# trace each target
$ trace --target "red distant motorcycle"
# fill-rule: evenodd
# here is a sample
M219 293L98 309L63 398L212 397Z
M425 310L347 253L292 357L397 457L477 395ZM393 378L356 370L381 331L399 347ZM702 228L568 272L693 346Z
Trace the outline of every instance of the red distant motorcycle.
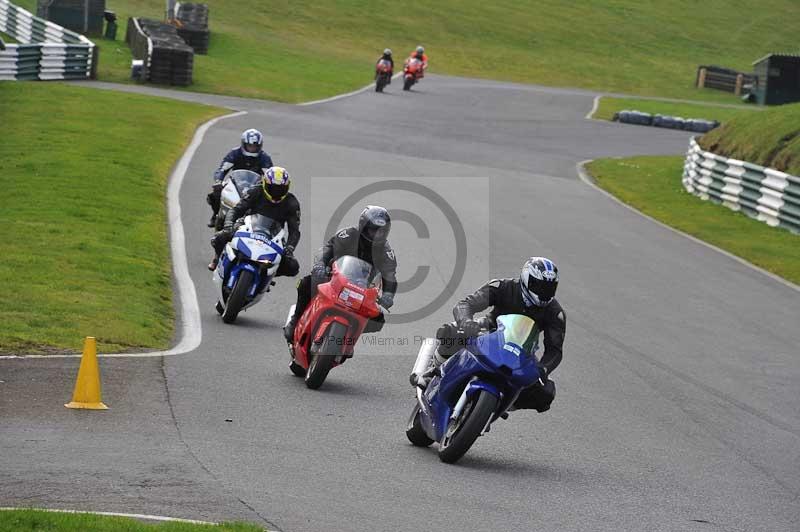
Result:
M422 61L416 58L408 58L404 64L404 81L403 90L407 91L417 82L424 77L424 65Z
M390 84L393 71L391 62L385 59L381 59L376 65L376 84L375 88L376 92L382 92L386 85Z
M377 301L380 289L380 274L372 265L356 257L344 256L334 262L331 281L318 285L318 292L299 319L294 334L294 340L289 349L292 360L290 368L295 375L303 376L309 389L317 389L323 384L330 370L353 356L354 346L363 332L378 332L383 326L383 312ZM290 309L287 322L294 312L294 306Z

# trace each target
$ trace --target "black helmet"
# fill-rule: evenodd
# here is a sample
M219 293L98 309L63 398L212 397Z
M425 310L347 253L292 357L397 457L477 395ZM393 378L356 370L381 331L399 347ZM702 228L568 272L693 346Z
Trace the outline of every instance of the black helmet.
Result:
M530 257L523 266L520 277L520 286L524 302L528 306L537 306L541 307L546 306L550 303L555 295L559 280L558 269L552 261L543 257Z
M368 241L375 243L382 243L386 241L390 231L391 223L391 219L387 210L383 207L370 205L365 208L360 215L358 227L360 235Z

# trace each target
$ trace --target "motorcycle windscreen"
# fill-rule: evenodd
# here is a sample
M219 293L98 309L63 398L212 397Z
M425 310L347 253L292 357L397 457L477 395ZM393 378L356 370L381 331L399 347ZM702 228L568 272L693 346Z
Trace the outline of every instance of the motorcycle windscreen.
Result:
M517 357L522 355L533 356L538 347L539 330L535 322L528 316L513 314L498 316L497 321L497 331L477 337L477 346L483 352L490 352L505 351Z
M373 281L377 273L371 264L354 256L344 256L335 261L336 268L343 276L347 278L348 282L360 288L369 288L377 285Z
M261 176L255 172L248 170L241 169L237 170L233 170L229 175L230 180L233 181L240 195L243 196L246 191L260 182Z
M253 233L257 233L272 238L282 229L282 225L273 219L260 214L253 214L249 216L250 225Z

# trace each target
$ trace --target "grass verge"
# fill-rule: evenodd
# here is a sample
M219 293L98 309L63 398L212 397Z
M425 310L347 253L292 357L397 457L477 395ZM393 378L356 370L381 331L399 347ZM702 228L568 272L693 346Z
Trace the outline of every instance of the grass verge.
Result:
M796 284L800 284L800 237L782 229L775 228L724 207L691 195L683 189L680 178L684 162L683 157L646 156L622 159L599 159L588 164L587 169L601 187L640 211L668 225L719 247Z
M753 112L763 111L764 107L747 106L730 107L703 103L683 103L631 98L601 97L598 107L592 118L611 121L615 113L624 110L635 110L652 114L658 114L676 116L687 118L714 120L724 123L733 118L740 115L751 116Z
M83 336L96 336L103 351L167 347L173 335L173 308L165 206L166 183L172 165L178 159L199 124L225 111L217 108L162 99L90 89L49 82L0 82L0 115L2 119L0 150L0 223L6 236L0 243L0 279L0 306L3 310L3 325L0 329L0 351L15 353L50 352L55 349L79 350Z
M772 51L791 50L796 47L796 30L785 21L800 19L800 4L795 0L742 1L733 9L729 0L691 0L576 2L569 0L499 0L489 3L478 0L425 0L413 4L384 0L339 0L335 2L296 0L244 3L238 0L209 1L211 38L208 56L195 56L193 90L294 102L315 99L351 90L372 81L372 64L384 47L391 47L400 59L421 42L430 54L431 72L644 95L736 102L735 96L717 91L693 88L698 64L716 64L749 71L752 61ZM100 78L107 81L128 81L130 54L122 40L129 15L161 19L164 13L164 0L115 0L111 7L119 15L120 29L117 44L100 41ZM35 12L36 0L14 0L19 5Z
M67 513L25 509L0 511L0 532L263 532L263 528L242 522L222 523L215 525L211 525L177 522L147 523L126 517L106 516L89 513Z
M707 150L723 156L730 157L773 168L795 175L800 177L800 103L773 107L754 115L736 116L719 128L703 136L699 141L700 145Z

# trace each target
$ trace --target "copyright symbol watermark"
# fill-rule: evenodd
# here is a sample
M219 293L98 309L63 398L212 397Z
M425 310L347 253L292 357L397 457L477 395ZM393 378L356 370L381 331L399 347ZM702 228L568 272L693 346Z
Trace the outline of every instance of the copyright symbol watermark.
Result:
M388 210L392 219L392 228L388 239L396 257L398 287L392 312L386 317L389 324L406 324L428 319L446 306L448 312L442 312L443 322L452 319L449 311L454 301L479 287L478 278L485 282L489 258L482 262L479 254L488 247L488 178L441 178L421 180L412 178L368 180L359 178L320 178L312 181L312 215L317 224L323 219L325 240L344 228L357 225L360 212L368 205L380 205Z

